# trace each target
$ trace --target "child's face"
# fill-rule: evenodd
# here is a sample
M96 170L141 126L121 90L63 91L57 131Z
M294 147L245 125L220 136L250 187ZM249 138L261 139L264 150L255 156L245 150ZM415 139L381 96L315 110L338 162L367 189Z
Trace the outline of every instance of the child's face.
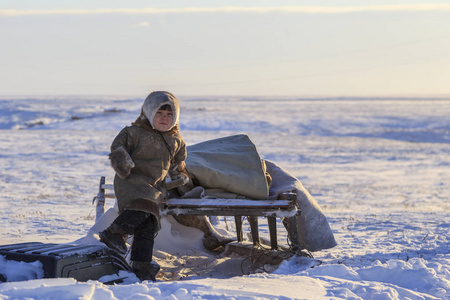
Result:
M155 115L153 119L153 125L156 130L163 132L168 131L171 126L173 122L173 115L172 111L168 110L158 110Z

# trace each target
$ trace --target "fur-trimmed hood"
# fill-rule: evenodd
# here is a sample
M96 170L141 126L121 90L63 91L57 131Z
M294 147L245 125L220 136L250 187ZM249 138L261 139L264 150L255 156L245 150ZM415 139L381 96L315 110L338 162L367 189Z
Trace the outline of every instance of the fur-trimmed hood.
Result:
M142 110L143 116L141 116L141 119L147 118L150 124L154 129L153 120L156 113L160 107L167 104L171 106L173 115L173 122L168 130L169 131L177 125L179 121L180 109L178 99L174 95L169 92L165 91L154 91L148 95L144 102L142 106Z

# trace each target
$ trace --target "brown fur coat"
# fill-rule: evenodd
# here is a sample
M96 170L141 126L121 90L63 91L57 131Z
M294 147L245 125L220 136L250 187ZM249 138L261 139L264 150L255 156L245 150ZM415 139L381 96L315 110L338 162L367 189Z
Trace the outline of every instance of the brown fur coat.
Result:
M164 182L166 176L174 167L183 163L186 158L186 145L181 135L177 123L169 132L160 132L152 128L149 122L142 113L135 122L121 130L112 143L110 157L111 165L116 173L114 180L114 187L118 205L119 212L126 210L137 210L149 212L155 215L159 220L159 211L161 203L166 194Z

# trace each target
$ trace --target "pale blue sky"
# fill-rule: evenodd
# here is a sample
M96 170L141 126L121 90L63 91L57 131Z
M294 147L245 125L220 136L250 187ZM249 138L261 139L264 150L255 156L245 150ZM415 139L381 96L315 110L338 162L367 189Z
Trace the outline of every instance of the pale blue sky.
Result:
M0 95L72 95L88 94L142 96L152 90L166 89L180 95L329 96L429 96L450 96L450 4L446 1L338 1L286 1L45 1L17 1L3 0L0 4Z

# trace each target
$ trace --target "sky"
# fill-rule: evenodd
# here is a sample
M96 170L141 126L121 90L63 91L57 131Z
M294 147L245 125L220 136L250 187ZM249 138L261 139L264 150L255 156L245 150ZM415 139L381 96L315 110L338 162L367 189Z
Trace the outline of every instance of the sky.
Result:
M151 90L168 90L177 95L194 96L349 96L450 96L450 4L446 1L313 1L138 1L36 1L2 0L0 4L0 96L86 95L118 95L144 97Z

